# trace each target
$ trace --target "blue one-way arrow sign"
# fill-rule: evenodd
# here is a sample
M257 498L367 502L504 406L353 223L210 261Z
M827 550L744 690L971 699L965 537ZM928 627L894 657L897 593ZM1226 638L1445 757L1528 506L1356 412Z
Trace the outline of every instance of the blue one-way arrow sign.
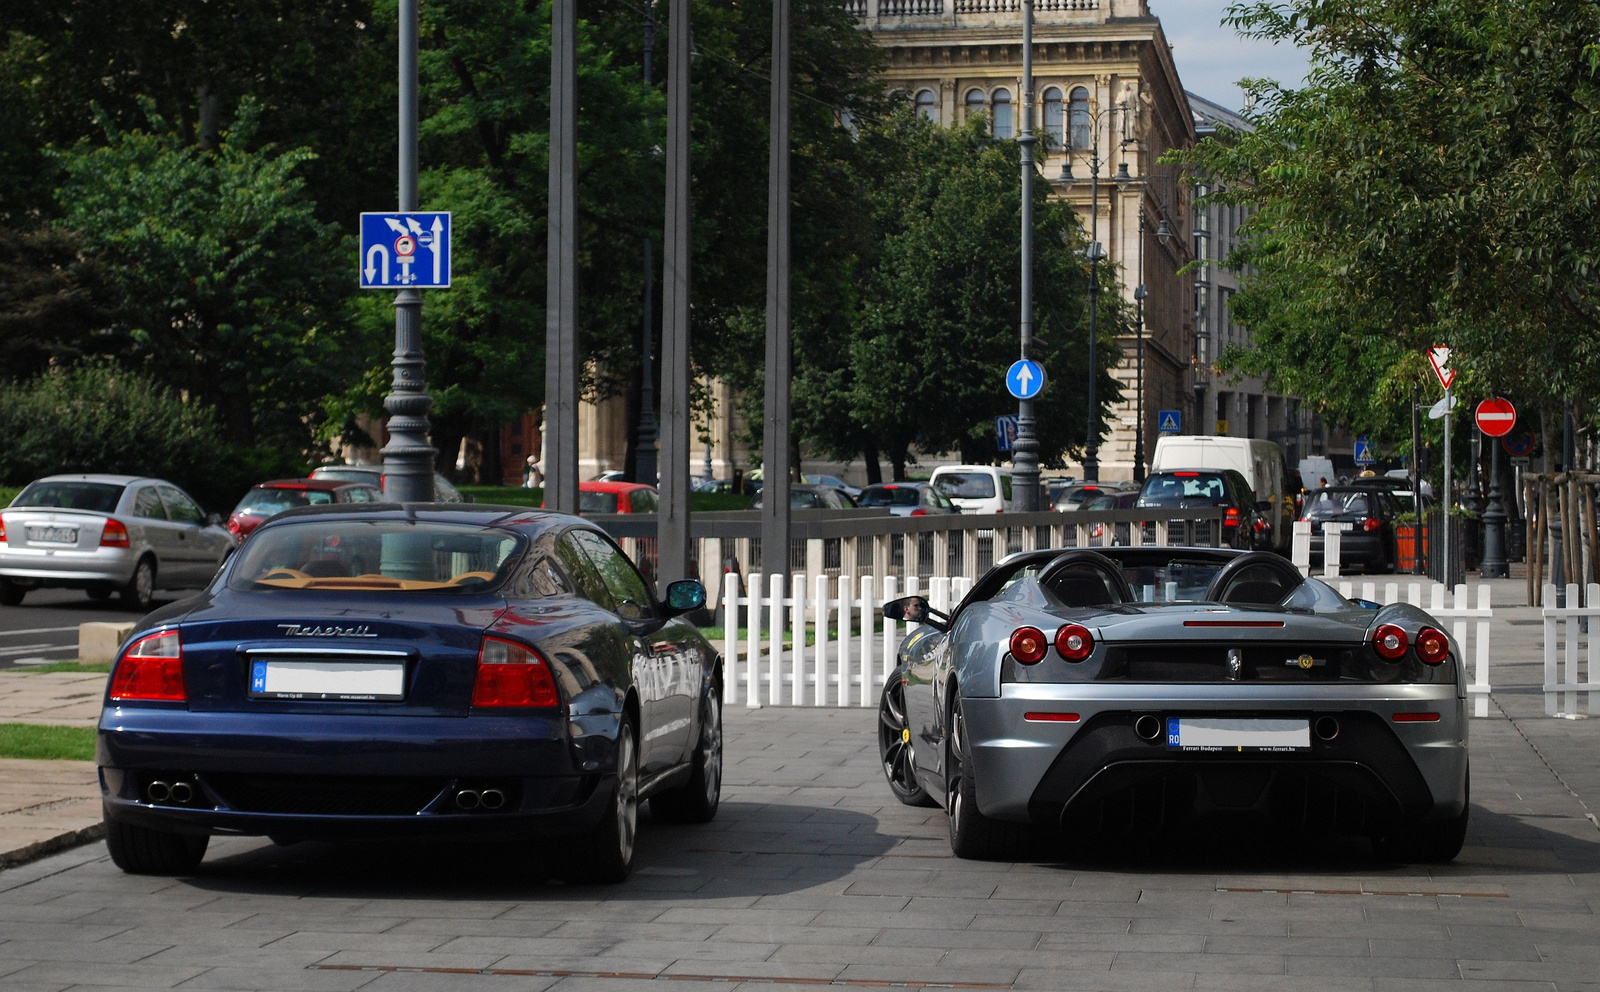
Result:
M1046 381L1045 371L1040 364L1031 360L1024 359L1016 362L1007 370L1006 381L1009 392L1017 399L1032 399L1042 390Z
M362 213L360 255L358 265L361 288L448 288L451 283L451 253L450 246L451 214L447 212Z
M1356 439L1354 447L1354 462L1359 465L1374 465L1377 459L1370 440L1364 436Z
M1181 433L1181 425L1182 417L1181 410L1159 410L1158 415L1158 432L1163 433L1170 433L1174 434Z

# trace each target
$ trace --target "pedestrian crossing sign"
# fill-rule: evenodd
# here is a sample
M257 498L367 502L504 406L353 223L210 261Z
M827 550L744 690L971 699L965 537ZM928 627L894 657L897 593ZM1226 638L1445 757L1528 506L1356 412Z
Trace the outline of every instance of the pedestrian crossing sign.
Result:
M1360 437L1355 441L1353 456L1354 462L1359 465L1374 465L1377 459L1370 440L1365 437Z
M1158 415L1158 432L1163 433L1181 433L1181 410L1159 410Z

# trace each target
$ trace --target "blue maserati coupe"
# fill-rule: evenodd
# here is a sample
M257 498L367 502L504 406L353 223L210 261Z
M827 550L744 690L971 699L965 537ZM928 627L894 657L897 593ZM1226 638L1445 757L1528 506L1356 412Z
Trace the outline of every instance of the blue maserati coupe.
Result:
M631 869L639 803L648 800L654 817L673 822L709 822L718 808L722 770L721 658L684 615L705 605L705 590L692 579L670 583L664 603L607 534L577 517L513 507L452 504L367 504L292 510L263 525L199 596L150 613L127 639L112 670L99 727L97 754L110 855L125 872L184 873L199 865L211 834L266 835L280 841L442 834L485 836L571 835L567 871L584 880L620 882Z

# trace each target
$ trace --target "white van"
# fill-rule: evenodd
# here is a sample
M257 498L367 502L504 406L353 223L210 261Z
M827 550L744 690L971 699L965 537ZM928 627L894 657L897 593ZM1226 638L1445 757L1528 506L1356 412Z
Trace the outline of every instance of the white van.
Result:
M936 468L930 480L931 485L945 495L965 514L986 514L999 513L1012 509L1012 469L986 465L955 465Z
M1287 471L1282 447L1270 440L1220 436L1168 435L1158 439L1150 467L1150 472L1192 469L1231 469L1242 473L1253 489L1257 507L1272 527L1273 548L1282 553L1289 553L1295 516L1294 493L1285 492Z

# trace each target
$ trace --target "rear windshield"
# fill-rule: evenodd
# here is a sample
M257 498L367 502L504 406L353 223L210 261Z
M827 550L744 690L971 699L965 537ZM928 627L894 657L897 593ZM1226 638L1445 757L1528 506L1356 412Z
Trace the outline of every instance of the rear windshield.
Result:
M939 474L933 484L947 496L952 498L973 499L989 499L994 497L996 492L993 477L986 473L973 473L952 472Z
M1191 472L1152 476L1146 482L1137 501L1140 506L1213 505L1226 505L1228 501L1227 489L1222 476L1216 473Z
M858 505L866 507L903 506L918 506L922 495L916 487L884 486L882 487L868 487L858 499Z
M9 506L13 508L33 507L75 509L109 514L114 511L125 488L121 485L80 481L33 482L23 490Z
M366 482L377 485L381 478L380 470L353 466L333 466L331 467L319 467L312 473L314 478L349 481Z
M318 505L327 505L335 502L335 494L329 491L273 487L250 490L235 509L237 513L259 516L272 516L294 508Z
M444 593L478 592L501 582L526 541L510 531L457 524L425 522L352 520L320 516L303 521L268 526L257 532L238 554L227 583L234 590L386 591Z
M1327 519L1349 515L1366 516L1370 513L1368 495L1363 493L1355 492L1320 491L1311 495L1306 504L1306 515L1310 520Z
M601 492L579 491L579 513L597 513L606 514L618 512L618 494L611 492Z

